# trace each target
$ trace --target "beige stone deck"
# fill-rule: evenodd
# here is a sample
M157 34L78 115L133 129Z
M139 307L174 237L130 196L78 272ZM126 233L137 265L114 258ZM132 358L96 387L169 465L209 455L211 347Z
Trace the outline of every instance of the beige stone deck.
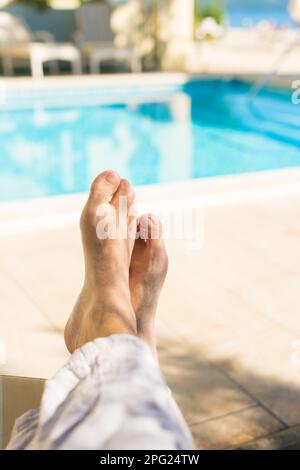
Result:
M187 205L192 201L205 206L205 243L200 251L189 250L181 241L168 241L170 271L160 304L158 328L161 364L176 398L190 425L199 448L226 448L239 445L300 423L300 368L292 361L293 345L300 337L300 170L294 169L252 175L230 177L138 189L137 194L141 201L167 202L171 208L173 199L184 198ZM0 314L1 336L6 343L7 364L0 366L3 374L50 377L68 357L63 343L62 329L81 284L82 274L82 259L79 235L76 223L84 197L79 196L0 205Z

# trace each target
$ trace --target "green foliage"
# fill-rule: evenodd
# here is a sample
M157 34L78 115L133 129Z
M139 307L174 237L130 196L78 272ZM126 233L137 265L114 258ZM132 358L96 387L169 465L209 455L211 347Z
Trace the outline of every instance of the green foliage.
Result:
M42 11L47 10L49 6L48 4L48 0L14 0L13 3L14 4L23 4L30 7L34 8L40 11Z
M196 0L195 11L195 20L197 24L202 20L207 17L213 17L218 24L224 24L226 19L226 13L225 0L220 0L202 1Z

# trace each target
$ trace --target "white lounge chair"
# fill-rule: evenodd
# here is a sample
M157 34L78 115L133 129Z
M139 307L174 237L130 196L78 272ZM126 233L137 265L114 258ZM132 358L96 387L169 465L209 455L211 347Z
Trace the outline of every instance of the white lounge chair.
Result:
M75 41L80 48L83 54L88 60L91 72L94 73L99 73L99 67L104 60L122 60L128 62L133 72L140 73L142 69L140 59L133 49L134 48L117 47L114 42L114 37L110 23L111 11L107 5L95 4L82 5L76 12L77 26L77 31L75 35Z
M4 73L6 75L12 75L14 70L14 64L18 61L30 61L32 75L37 78L43 76L43 64L50 61L52 70L57 71L57 65L56 61L63 60L71 62L73 73L81 73L81 55L79 49L70 43L56 43L53 36L49 32L41 31L33 33L27 26L24 21L20 18L7 12L0 12L0 52L2 57Z

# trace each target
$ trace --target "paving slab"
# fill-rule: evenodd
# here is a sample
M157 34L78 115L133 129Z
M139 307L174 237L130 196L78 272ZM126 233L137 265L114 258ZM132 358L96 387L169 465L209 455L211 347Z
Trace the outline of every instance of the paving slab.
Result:
M0 369L1 374L21 376L26 375L30 377L48 377L55 373L57 369L61 366L68 355L63 340L62 336L45 317L44 317L31 300L10 277L6 271L0 269L1 327L0 334L2 355Z
M175 335L173 337L168 331L168 336L159 334L159 357L161 366L170 388L173 392L175 398L187 421L191 425L253 406L256 402L244 391L219 370L212 365L206 362L197 351L190 347L188 343L181 342Z
M236 448L234 449L241 450L300 450L300 426L296 426L291 428L290 428L270 435L250 442Z
M282 429L283 427L281 423L264 409L258 406L235 413L229 414L228 416L192 426L191 429L198 449L203 450L222 450L232 447L232 444L240 445L251 440L273 433Z

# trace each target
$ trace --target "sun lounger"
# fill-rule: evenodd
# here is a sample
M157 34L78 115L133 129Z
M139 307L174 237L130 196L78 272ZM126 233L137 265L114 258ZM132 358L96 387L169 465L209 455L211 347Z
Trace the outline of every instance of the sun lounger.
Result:
M119 60L126 61L133 72L141 72L141 63L140 59L132 48L124 47L117 47L114 42L114 36L110 24L110 9L105 5L95 4L82 5L76 12L77 24L77 31L75 35L75 39L85 58L86 57L92 73L98 73L101 62L108 60Z
M0 450L4 449L9 439L15 420L22 414L31 409L37 408L39 405L44 385L44 380L35 378L8 376L0 375Z
M14 64L21 61L22 62L29 60L31 68L32 75L37 78L43 76L43 64L51 60L52 70L57 70L55 66L55 61L62 60L71 62L73 73L81 73L81 55L79 49L71 43L56 43L52 35L48 32L41 32L33 33L19 17L6 12L0 12L0 52L2 57L4 73L6 75L12 75L14 71Z

